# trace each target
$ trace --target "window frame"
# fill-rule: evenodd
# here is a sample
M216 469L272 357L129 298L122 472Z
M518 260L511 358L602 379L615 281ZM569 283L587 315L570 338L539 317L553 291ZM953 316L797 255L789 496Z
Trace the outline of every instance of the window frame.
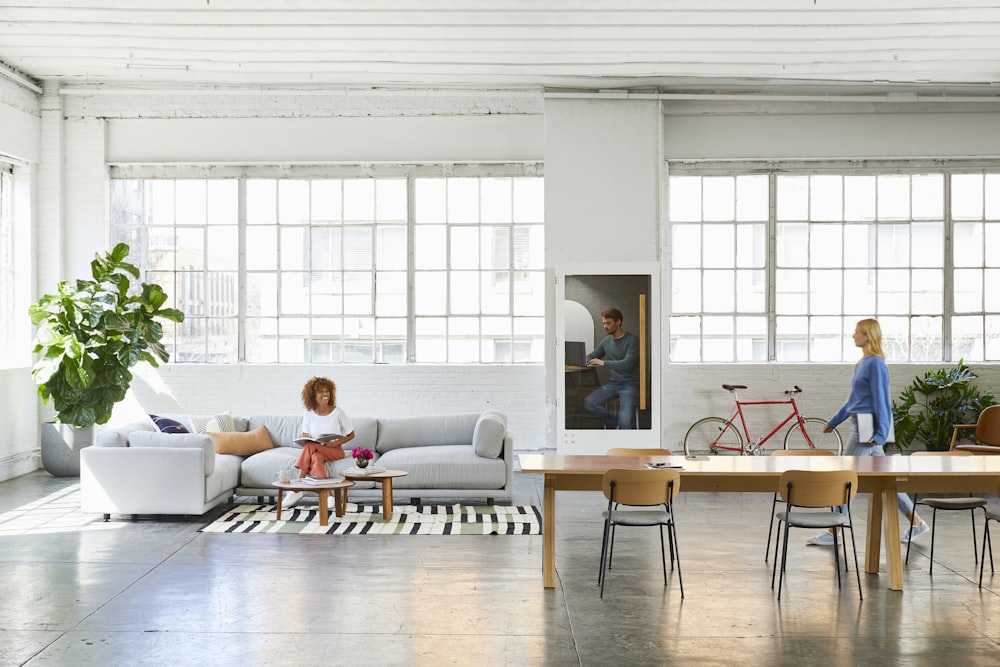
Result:
M896 315L874 313L865 315L888 319L895 317L906 319L907 343L905 358L895 357L891 361L922 363L929 362L953 362L963 355L955 350L953 320L956 315L955 301L954 231L956 222L951 199L954 176L967 174L999 177L1000 163L993 161L924 161L793 161L777 162L745 161L668 161L667 166L666 243L663 254L666 273L671 283L666 309L670 363L838 363L850 360L846 347L839 360L821 359L782 359L778 351L777 320L779 316L777 302L777 256L778 234L777 189L778 178L786 176L859 176L876 177L886 175L941 175L943 180L942 242L940 271L942 296L940 358L914 358L914 321L923 315L914 310L912 285L908 292L908 306L905 313ZM675 177L737 177L755 175L768 177L768 208L765 237L767 250L765 307L759 315L766 318L766 359L738 360L735 351L731 360L706 358L703 342L698 342L698 359L680 358L675 354L673 328L682 324L684 317L703 319L706 314L703 302L698 312L674 310L673 287L674 253L679 251L674 246L675 228L679 225L698 225L701 229L710 224L700 212L701 221L672 220L671 179ZM997 340L990 349L990 323L999 320L1000 312L990 311L985 301L982 310L970 314L971 319L980 318L982 343L979 363L998 363L1000 358L996 353ZM982 196L985 204L979 218L968 222L981 224L986 234L991 227L995 235L1000 227L1000 218L990 216L988 186L984 185ZM836 315L842 320L843 336L848 335L858 317L846 312L843 299ZM999 267L991 266L985 252L983 262L972 270L981 270L986 284L990 272L996 274ZM905 268L910 276L921 269L913 260L913 238ZM925 221L910 214L904 221L912 227ZM808 261L802 270L815 272L818 267ZM698 341L704 340L704 324L699 324ZM706 268L702 259L696 270L703 276ZM873 228L882 221L877 217L869 222ZM834 267L843 277L845 266ZM817 314L809 310L804 317L813 318ZM873 264L867 270L880 270L879 264ZM734 351L738 334L733 334ZM739 314L734 310L730 315L735 319ZM818 224L817 220L808 220L807 224ZM849 224L844 218L839 224Z
M508 269L508 281L511 285L507 311L498 314L484 312L480 300L478 312L467 315L476 318L498 317L508 319L507 345L493 345L494 349L509 349L511 356L496 362L487 355L483 341L496 339L496 335L485 334L481 324L477 326L475 359L421 359L417 353L414 272L414 242L416 222L415 185L420 179L475 178L482 182L488 179L542 179L542 163L512 163L508 164L388 165L300 165L281 167L263 165L239 168L223 166L209 170L199 166L111 165L111 180L183 179L234 179L238 182L239 292L237 347L235 357L217 361L191 359L195 362L219 363L544 363L544 265L533 267L527 273L536 274L536 283L542 290L537 296L539 313L527 316L519 314L513 306L514 272ZM385 273L379 265L378 249L372 248L371 266L365 270L373 282L370 296L372 333L366 340L371 344L371 354L362 359L327 359L322 350L346 345L342 328L340 336L316 336L311 328L321 314L311 310L299 315L309 331L293 335L302 345L301 355L285 356L277 346L272 359L254 359L247 349L247 321L253 317L247 309L247 282L251 273L269 274L280 282L283 270L279 263L274 269L248 269L247 229L253 226L247 220L247 182L255 179L281 181L329 179L386 181L396 179L405 181L406 218L392 224L404 229L406 248L395 248L396 262L405 253L403 270L389 269L400 276L390 279L399 284L405 271L405 296L394 287L392 313L387 316L379 314L376 276ZM537 201L537 219L523 225L514 218L507 222L491 222L481 219L469 227L482 228L498 226L510 228L508 243L514 253L515 228L535 226L542 231L532 238L544 244L544 204ZM123 231L120 236L133 236L142 244L141 259L133 248L132 258L145 273L149 225L131 225L133 232ZM373 243L377 244L385 224L377 219L369 223L351 224L350 229L370 228ZM307 239L321 225L311 218L309 222L297 222L287 227L303 229ZM378 333L378 320L389 322L386 318L397 321L387 339ZM116 238L116 227L125 230L129 225L116 224L114 207L109 225L113 239L129 242L129 238ZM518 358L512 351L524 348L524 340L533 341L528 345L534 356ZM518 333L523 327L517 323L537 319L541 324L530 325L527 337ZM272 319L277 323L291 321L280 310L279 300L279 310ZM379 350L387 350L396 355L390 361L381 358ZM342 221L324 228L345 230L349 226ZM440 314L448 320L454 316L449 302L447 312ZM316 272L306 258L306 275ZM448 351L450 336L446 331L444 346ZM275 220L279 236L284 225ZM446 271L450 276L453 270L449 261ZM206 221L201 228L208 229L212 225ZM544 247L536 253L544 258ZM347 312L335 317L348 318Z

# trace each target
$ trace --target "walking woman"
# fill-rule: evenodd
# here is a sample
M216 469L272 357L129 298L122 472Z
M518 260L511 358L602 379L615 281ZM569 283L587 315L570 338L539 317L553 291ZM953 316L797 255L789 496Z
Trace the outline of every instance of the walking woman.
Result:
M884 456L884 447L892 420L889 374L882 347L882 333L878 320L869 318L858 321L853 336L854 344L862 350L863 356L856 364L852 378L850 394L847 400L824 428L824 432L828 432L846 420L850 420L850 431L844 451L846 456ZM927 532L931 528L915 513L914 504L907 494L899 493L897 500L899 510L914 527L904 532L901 540L905 543ZM865 442L859 442L858 414L872 415L872 432ZM833 545L833 534L829 531L824 531L806 540L809 545Z

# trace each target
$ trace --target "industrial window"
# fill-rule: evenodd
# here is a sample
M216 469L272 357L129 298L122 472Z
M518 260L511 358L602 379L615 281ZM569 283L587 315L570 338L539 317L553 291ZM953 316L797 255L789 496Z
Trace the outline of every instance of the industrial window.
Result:
M132 245L132 257L143 269L147 279L162 284L187 319L170 330L172 360L215 363L247 362L484 363L542 362L543 358L544 314L543 186L539 176L427 176L415 173L377 177L241 178L192 179L118 178L112 180L112 238Z
M854 360L857 355L849 336L858 319L876 316L882 325L887 358L896 361L1000 361L1000 296L986 287L1000 279L1000 173L929 170L917 173L824 170L820 172L781 172L672 175L669 180L670 356L674 362L776 361L783 362L832 362Z

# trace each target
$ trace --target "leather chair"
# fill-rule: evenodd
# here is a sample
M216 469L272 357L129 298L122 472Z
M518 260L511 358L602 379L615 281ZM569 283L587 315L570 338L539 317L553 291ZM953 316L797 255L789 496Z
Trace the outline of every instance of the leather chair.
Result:
M950 446L950 451L966 451L977 454L1000 454L1000 404L986 408L981 412L976 424L965 424L953 425L953 435ZM970 429L975 428L976 443L958 443L959 430Z

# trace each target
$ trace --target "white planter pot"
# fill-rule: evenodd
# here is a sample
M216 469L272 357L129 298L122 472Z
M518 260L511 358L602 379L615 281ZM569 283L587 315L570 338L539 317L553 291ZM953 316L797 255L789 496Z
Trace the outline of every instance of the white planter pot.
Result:
M79 476L80 472L80 449L89 446L93 443L93 427L78 428L70 425L45 421L41 426L40 435L40 443L42 464L44 469L54 476L64 476L68 477Z

